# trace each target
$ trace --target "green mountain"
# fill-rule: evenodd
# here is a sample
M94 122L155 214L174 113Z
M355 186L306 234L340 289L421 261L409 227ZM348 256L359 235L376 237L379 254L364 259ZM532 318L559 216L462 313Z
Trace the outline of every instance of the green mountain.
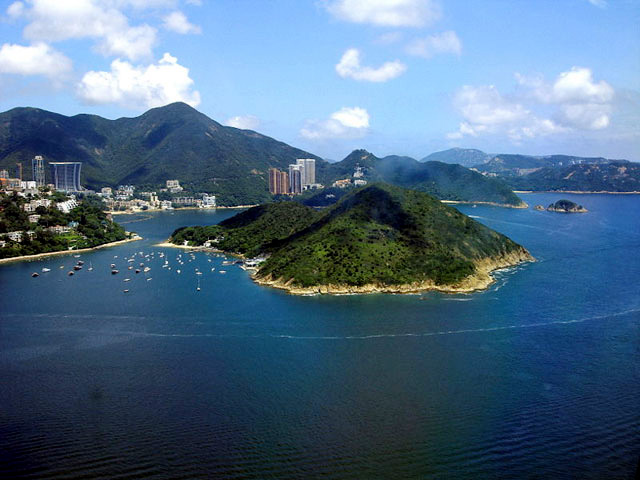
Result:
M335 205L321 212L316 212L293 202L252 209L215 227L191 227L176 231L170 240L181 245L186 240L195 245L203 244L205 238L213 239L221 249L237 253L250 252L270 255L254 276L256 281L284 288L295 293L324 292L415 291L433 289L452 291L467 291L485 287L492 281L488 273L492 270L532 259L528 252L516 243L424 193L379 183L355 190L344 197ZM240 248L226 250L239 238L247 238Z
M419 161L423 162L436 161L452 164L458 164L469 168L478 165L480 165L490 160L492 156L482 151L475 149L454 148L446 150L432 153Z
M480 172L497 174L501 176L515 176L527 174L536 169L545 168L554 168L558 167L563 168L569 166L585 164L603 164L611 161L601 157L581 157L564 155L535 156L515 154L500 154L481 164L473 167Z
M36 155L43 155L47 161L79 161L83 163L81 180L84 187L95 188L107 185L129 184L159 186L169 179L177 179L193 191L207 191L217 195L222 206L266 202L270 197L267 184L269 166L284 169L297 158L315 158L321 169L324 162L319 157L252 131L223 126L184 103L176 103L150 110L139 117L110 120L94 115L78 115L70 117L34 108L17 108L0 114L0 168L15 169L16 162L23 162L25 178L31 178L31 159Z
M547 191L581 191L596 192L600 191L621 192L640 192L640 164L624 161L611 161L607 163L589 164L577 164L564 167L544 167L522 176L503 177L514 188L520 190Z
M486 202L514 206L525 205L504 181L484 176L463 166L435 161L419 162L411 157L391 156L379 158L365 150L356 150L340 162L327 165L322 180L327 185L338 179L351 177L357 165L364 173L364 179L370 182L382 181L387 183L428 193L442 200L477 202Z

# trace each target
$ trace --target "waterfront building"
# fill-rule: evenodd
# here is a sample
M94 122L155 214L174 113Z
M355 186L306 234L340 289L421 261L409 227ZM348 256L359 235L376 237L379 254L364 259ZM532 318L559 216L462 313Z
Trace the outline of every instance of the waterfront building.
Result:
M32 160L32 166L33 180L36 184L37 187L45 187L45 175L44 160L42 156L36 155Z
M71 192L81 191L80 177L82 162L50 162L53 183L56 190L60 191Z
M217 206L216 203L216 196L214 195L209 195L205 193L203 195L201 207L204 208L214 208Z

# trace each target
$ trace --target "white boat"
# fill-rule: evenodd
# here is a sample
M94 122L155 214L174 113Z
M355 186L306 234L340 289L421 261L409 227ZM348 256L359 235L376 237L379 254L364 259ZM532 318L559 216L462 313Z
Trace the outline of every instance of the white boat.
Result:
M42 272L49 272L50 270L49 268L43 267L42 270Z
M226 274L226 271L224 270L220 270L219 273L222 274Z
M127 282L131 281L130 280L130 278L126 278L122 281Z

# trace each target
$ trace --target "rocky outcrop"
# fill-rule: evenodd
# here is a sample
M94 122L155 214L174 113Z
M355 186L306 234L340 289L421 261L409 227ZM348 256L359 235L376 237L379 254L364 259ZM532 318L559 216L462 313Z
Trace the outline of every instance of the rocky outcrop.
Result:
M582 206L568 200L562 199L552 204L547 207L547 211L562 213L584 213L588 211L587 209Z

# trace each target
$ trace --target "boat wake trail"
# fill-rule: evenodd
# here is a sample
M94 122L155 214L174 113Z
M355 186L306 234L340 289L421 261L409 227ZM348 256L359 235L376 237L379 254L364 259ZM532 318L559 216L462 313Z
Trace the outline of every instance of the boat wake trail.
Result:
M429 332L407 333L391 333L360 335L328 336L311 336L280 334L257 334L253 335L215 334L175 334L153 333L129 332L119 332L130 334L135 336L152 337L176 337L180 338L201 337L224 338L268 338L294 340L324 340L333 341L356 340L366 340L387 338L426 337L482 333L509 330L545 327L550 326L576 324L592 321L603 320L640 312L640 308L615 313L570 320L561 320L515 325L510 325L470 329L446 330ZM636 318L640 319L640 315Z

